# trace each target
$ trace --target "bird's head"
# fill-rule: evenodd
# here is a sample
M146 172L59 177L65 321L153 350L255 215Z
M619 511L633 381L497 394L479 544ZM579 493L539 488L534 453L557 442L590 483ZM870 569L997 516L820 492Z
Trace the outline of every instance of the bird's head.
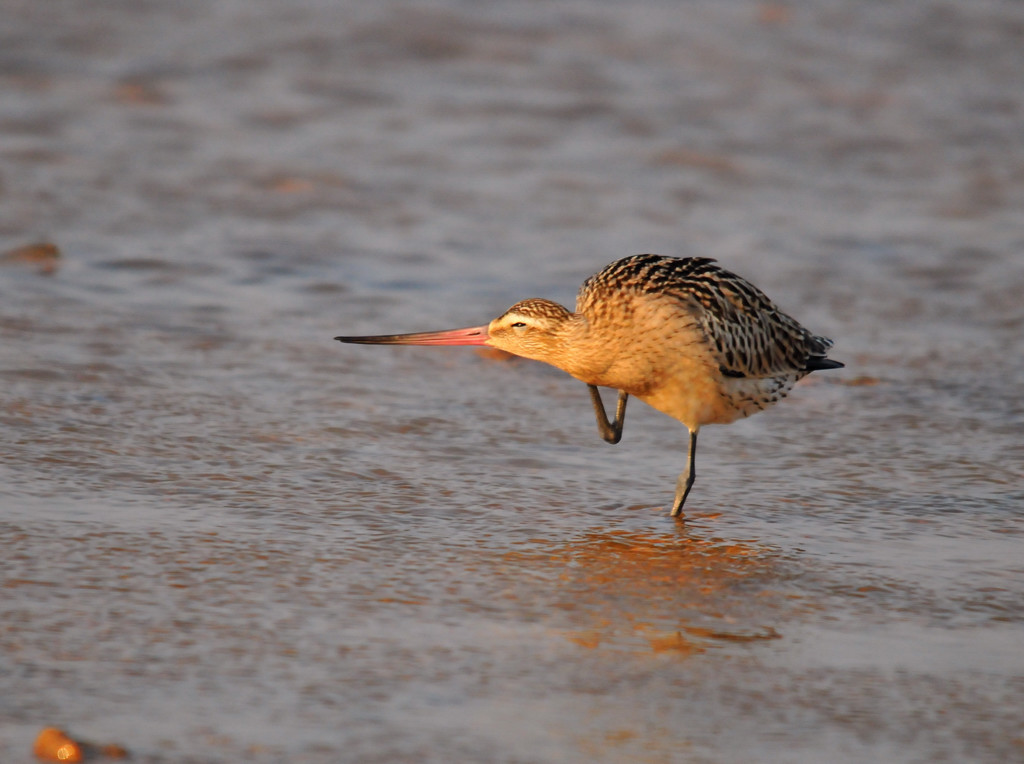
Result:
M519 356L536 360L549 361L553 353L557 352L565 328L572 315L566 308L554 302L543 299L528 299L515 304L502 315L490 322L487 332L489 337L487 344Z

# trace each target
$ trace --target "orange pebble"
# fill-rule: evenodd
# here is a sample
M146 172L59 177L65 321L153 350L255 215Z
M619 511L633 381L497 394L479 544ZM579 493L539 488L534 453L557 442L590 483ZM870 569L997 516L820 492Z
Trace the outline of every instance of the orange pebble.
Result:
M34 756L47 761L66 762L83 762L83 751L81 745L68 737L64 731L51 727L42 730L36 739L33 748Z

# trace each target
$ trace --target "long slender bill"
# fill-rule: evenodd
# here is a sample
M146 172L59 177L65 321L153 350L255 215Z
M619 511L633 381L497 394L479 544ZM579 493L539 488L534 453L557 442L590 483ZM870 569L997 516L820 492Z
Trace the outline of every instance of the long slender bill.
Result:
M485 345L489 339L488 325L443 331L390 335L366 336L339 336L334 338L344 343L361 344L412 345L422 346L445 345Z

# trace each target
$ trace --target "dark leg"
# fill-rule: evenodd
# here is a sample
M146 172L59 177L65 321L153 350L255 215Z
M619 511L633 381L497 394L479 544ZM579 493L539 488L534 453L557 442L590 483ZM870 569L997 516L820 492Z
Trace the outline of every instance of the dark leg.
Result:
M688 454L688 468L687 472L681 473L677 481L676 493L671 514L672 517L680 517L682 513L682 508L691 489L695 479L695 457L696 451L697 431L690 431L690 436Z
M619 390L619 394L614 422L609 422L597 387L593 385L588 385L596 415L600 434L605 441L611 444L616 444L621 440L624 421L624 417L628 394Z

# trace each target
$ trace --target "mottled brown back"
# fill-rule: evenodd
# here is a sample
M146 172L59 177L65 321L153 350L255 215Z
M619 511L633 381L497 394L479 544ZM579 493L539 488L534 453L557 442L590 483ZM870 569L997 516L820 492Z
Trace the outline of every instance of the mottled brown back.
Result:
M601 314L603 305L621 298L622 292L676 300L689 311L704 334L709 347L716 355L723 374L730 377L768 377L784 374L802 374L816 369L842 366L824 357L833 343L830 339L813 335L795 320L778 309L764 293L748 281L720 267L710 258L676 258L647 254L633 256L616 261L585 281L578 296L576 310L585 315Z

